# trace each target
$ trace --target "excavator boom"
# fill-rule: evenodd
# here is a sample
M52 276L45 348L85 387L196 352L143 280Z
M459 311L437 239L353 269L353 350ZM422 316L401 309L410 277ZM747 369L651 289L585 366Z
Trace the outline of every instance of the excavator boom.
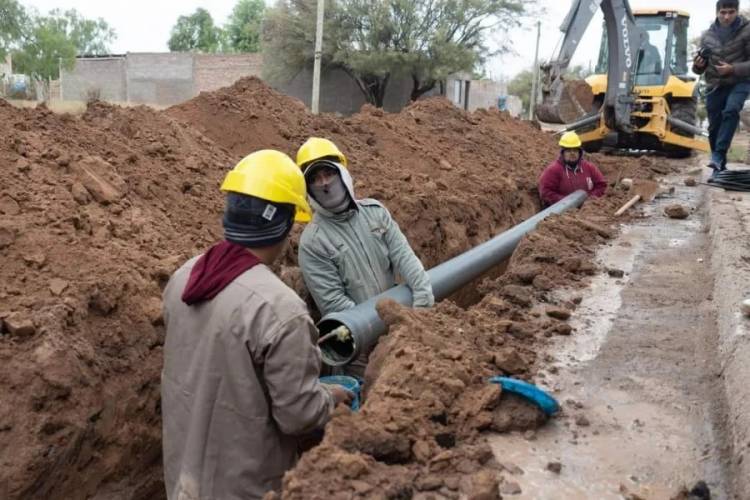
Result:
M565 81L564 74L586 30L597 11L601 8L604 14L605 26L608 37L608 83L605 102L602 108L608 126L614 129L632 133L631 116L635 99L633 93L637 64L643 35L641 29L636 25L633 13L627 0L574 0L569 12L560 28L565 35L559 50L553 60L542 66L542 87L543 101L537 109L537 117L542 121L554 123L567 123L590 112L593 95L581 88L579 83L571 84Z

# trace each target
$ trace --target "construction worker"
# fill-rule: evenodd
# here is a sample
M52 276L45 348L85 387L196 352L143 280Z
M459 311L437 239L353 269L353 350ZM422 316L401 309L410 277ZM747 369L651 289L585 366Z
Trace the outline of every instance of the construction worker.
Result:
M303 231L299 246L299 262L307 287L322 315L349 309L360 303L393 287L396 282L396 274L400 275L411 289L414 307L431 307L434 301L430 279L405 237L388 211L379 201L372 199L357 200L354 195L353 180L347 168L347 159L333 142L320 138L311 138L300 147L297 156L297 163L304 172L314 216L312 221ZM362 376L369 353L365 353L347 368L347 373Z
M607 183L603 175L595 165L583 159L582 143L579 136L574 132L567 132L561 138L559 142L561 149L559 158L548 166L543 172L539 180L539 192L542 204L546 207L556 203L577 190L584 190L592 197L600 197L605 194Z
M739 122L739 114L750 92L750 21L739 14L739 0L719 0L716 4L716 18L709 29L702 34L700 41L700 50L693 62L693 72L699 75L705 74L707 90L706 95L706 106L709 124L709 139L711 150L711 158L708 166L715 173L726 170L727 155Z
M171 277L164 292L164 318L166 326L165 358L161 381L165 483L168 499L260 499L267 491L280 489L283 473L295 464L297 449L296 436L324 426L338 403L350 401L352 394L340 387L323 385L318 381L321 359L316 343L318 333L302 300L273 273L269 266L283 253L294 222L310 220L304 178L295 163L280 151L262 150L245 157L227 174L220 189L227 193L223 223L225 240L184 264Z

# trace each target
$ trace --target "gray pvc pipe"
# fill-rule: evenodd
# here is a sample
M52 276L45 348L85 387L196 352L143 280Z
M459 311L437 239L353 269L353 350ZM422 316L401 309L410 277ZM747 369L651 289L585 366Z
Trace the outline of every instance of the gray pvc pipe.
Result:
M588 195L583 191L579 190L522 223L460 255L439 265L428 271L436 301L442 300L510 257L523 236L534 229L546 216L562 213L572 208L581 206ZM325 341L320 345L323 361L330 366L342 366L351 362L363 351L369 349L386 330L386 326L377 313L375 305L381 300L387 298L404 305L412 305L412 293L408 286L402 285L390 289L348 310L326 315L319 321L318 326L321 336L342 325L347 326L353 337L344 343L334 337Z
M565 131L574 131L581 128L591 124L599 122L601 118L601 113L596 113L598 114L592 116L581 119L582 120L567 125Z
M695 135L702 136L708 136L708 133L701 128L698 127L676 118L671 117L673 116L668 116L667 121L674 126L687 132Z

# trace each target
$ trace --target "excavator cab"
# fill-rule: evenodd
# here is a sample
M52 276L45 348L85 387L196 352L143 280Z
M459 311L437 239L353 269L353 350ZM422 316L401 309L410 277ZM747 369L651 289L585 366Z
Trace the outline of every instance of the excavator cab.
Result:
M686 81L693 81L692 77L688 76L688 31L689 19L687 15L676 12L668 12L652 14L635 11L636 25L643 31L643 39L639 54L635 80L636 87L649 86L660 86L667 85L670 76L674 75ZM606 77L608 66L608 40L606 29L603 33L598 62L596 68L596 74Z

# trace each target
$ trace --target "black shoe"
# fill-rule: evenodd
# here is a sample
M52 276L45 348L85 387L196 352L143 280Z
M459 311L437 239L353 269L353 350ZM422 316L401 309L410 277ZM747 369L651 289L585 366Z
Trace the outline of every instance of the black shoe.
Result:
M715 172L714 173L722 170L722 166L719 164L713 161L710 161L707 166L709 168L713 170Z

